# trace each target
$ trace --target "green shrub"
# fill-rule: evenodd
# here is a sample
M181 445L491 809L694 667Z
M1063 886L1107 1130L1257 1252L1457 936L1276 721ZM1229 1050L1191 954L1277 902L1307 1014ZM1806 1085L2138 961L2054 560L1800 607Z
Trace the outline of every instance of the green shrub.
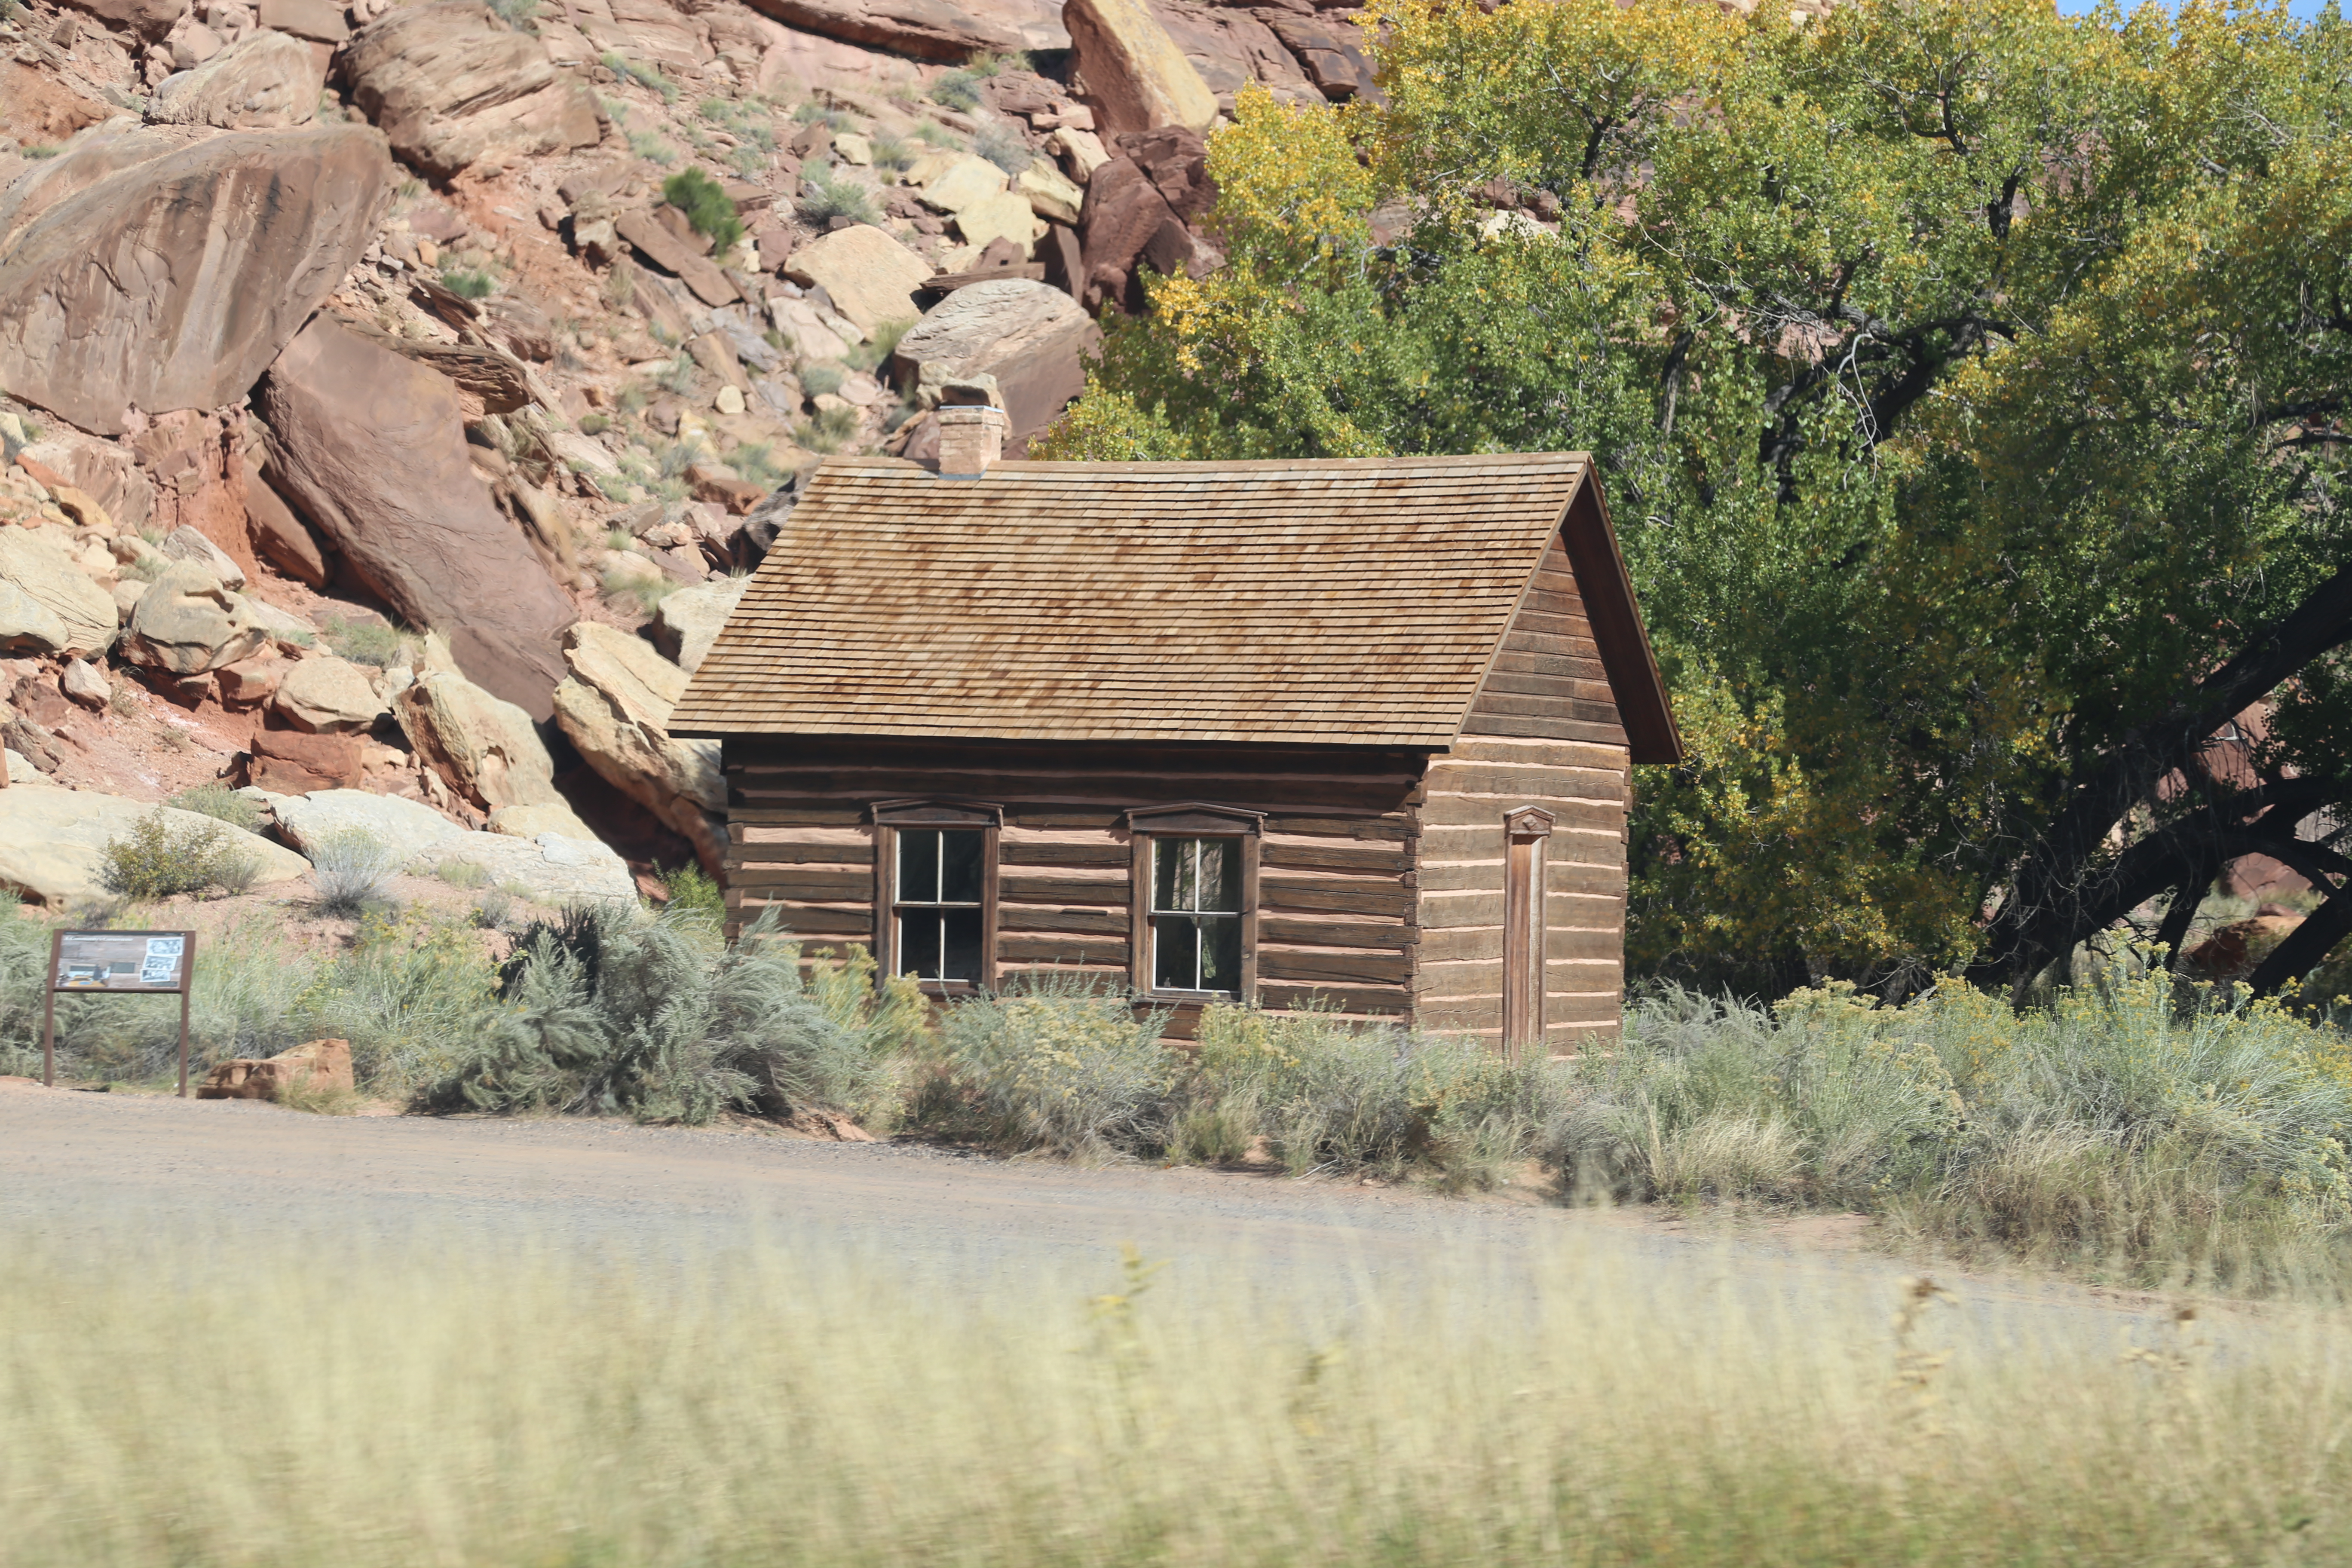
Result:
M536 32L536 17L541 10L541 0L488 0L489 8L502 20L520 31Z
M971 148L973 153L995 165L1010 175L1017 175L1030 168L1034 161L1034 155L1020 134L1003 125L992 124L982 128L974 140Z
M796 437L799 444L810 450L822 453L836 452L856 434L861 423L856 408L837 406L820 411L814 418L803 421L797 428Z
M451 860L436 866L434 874L442 881L454 888L469 890L481 889L489 885L490 878L488 871L478 864L469 861Z
M799 378L804 394L811 398L837 393L845 382L848 373L841 364L828 362L808 365L800 370Z
M845 217L857 223L878 224L880 216L868 190L850 180L840 176L821 163L813 163L803 174L814 190L801 198L798 206L801 216L811 224L822 226L836 217Z
M652 131L633 129L626 132L626 140L633 154L658 166L666 167L677 161L677 150Z
M770 490L779 488L790 479L790 472L774 463L772 448L769 445L754 443L737 446L727 456L728 466L733 468L747 481Z
M579 417L577 426L582 433L592 436L600 435L612 428L613 421L609 416L600 413L591 413Z
M405 644L400 628L381 621L352 623L330 616L321 631L331 649L349 662L382 668L397 663Z
M236 891L250 887L258 868L255 856L224 823L174 823L157 809L134 819L122 837L110 839L100 849L99 880L110 892L143 900L229 888Z
M1381 1024L1354 1024L1313 1012L1275 1013L1214 1005L1202 1013L1185 1127L1193 1157L1232 1157L1240 1128L1265 1137L1272 1153L1296 1173L1370 1172L1392 1177L1422 1165L1454 1186L1489 1187L1533 1152L1558 1100L1557 1073L1548 1061L1514 1065L1477 1040L1421 1035Z
M887 364L898 343L916 323L913 320L896 320L878 323L867 340L852 347L847 362L859 370L877 374Z
M719 184L698 168L688 168L668 177L663 184L664 199L685 214L692 229L712 238L717 253L723 256L741 239L745 231L733 201Z
M814 98L804 101L796 108L793 117L795 122L803 126L820 124L836 133L853 129L855 121L844 111L827 107Z
M827 989L803 981L798 945L784 939L769 911L729 946L707 914L681 909L649 917L615 903L578 909L522 931L502 975L502 994L514 1009L497 1029L462 1047L446 1073L423 1098L432 1107L629 1113L644 1119L706 1122L730 1105L780 1113L799 1104L818 1104L865 1115L887 1112L896 1089L889 1061L920 1005L904 984L873 991L870 966Z
M175 808L212 817L247 833L257 833L263 823L259 807L244 795L224 784L215 783L198 786L168 798L163 804Z
M900 138L877 135L872 141L872 160L875 168L898 174L912 166L917 154Z
M766 172L772 156L772 153L754 145L740 144L728 152L728 163L740 174L748 179L757 179Z
M932 101L957 112L969 112L980 107L979 82L983 79L967 68L944 74L931 85L929 95Z
M1165 1014L1136 1010L1125 997L1045 974L1002 995L968 1000L948 1009L942 1026L947 1057L981 1137L1001 1148L1046 1151L1070 1158L1097 1158L1156 1150L1162 1142L1171 1096L1181 1076L1179 1060L1160 1040Z
M496 290L496 280L488 272L445 263L440 271L440 279L444 286L462 299L476 300L487 298Z
M666 104L674 103L679 95L679 89L656 68L648 64L629 60L614 52L606 52L600 57L601 63L620 77L636 83L658 94Z

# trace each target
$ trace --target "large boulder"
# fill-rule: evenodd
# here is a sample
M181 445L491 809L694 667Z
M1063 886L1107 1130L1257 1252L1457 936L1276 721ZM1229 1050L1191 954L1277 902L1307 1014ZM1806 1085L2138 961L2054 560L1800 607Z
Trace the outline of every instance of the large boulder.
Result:
M877 47L916 58L961 63L981 54L1066 48L1071 41L1047 0L751 0L753 7L793 27L831 38Z
M144 531L153 507L153 488L142 471L134 456L118 444L63 431L46 433L41 440L26 445L19 455L20 459L29 459L59 477L100 504L121 530Z
M552 785L553 764L528 714L456 673L428 670L401 690L394 700L401 724L418 754L433 766L455 792L488 812L512 805L553 804L561 799Z
M786 275L804 286L823 286L839 315L869 337L885 322L915 321L921 313L913 301L912 291L934 275L931 265L881 229L868 225L855 225L829 234L791 254Z
M419 869L439 869L461 863L481 868L494 884L516 889L536 903L557 906L593 901L635 901L636 882L625 861L602 842L546 831L530 839L486 831L437 838L419 849L414 862Z
M308 44L283 33L257 29L193 69L169 76L155 90L147 111L149 119L164 123L208 125L235 130L275 130L307 124L314 118L325 72Z
M282 678L271 700L275 711L299 731L315 733L340 733L369 730L389 709L365 674L355 665L331 655L299 659Z
M0 647L48 654L98 655L113 645L120 621L112 595L85 574L65 550L43 533L58 531L0 526Z
M387 847L411 853L447 840L467 838L467 830L420 802L352 789L316 791L301 796L272 795L267 797L280 830L299 849L312 850L336 833L355 830L366 833Z
M246 1099L276 1101L290 1089L315 1093L352 1093L355 1088L350 1042L339 1038L309 1041L269 1058L235 1058L216 1063L195 1091L195 1098L205 1100Z
M640 639L604 625L583 622L566 634L566 657L572 673L557 689L555 702L558 723L593 771L691 841L703 866L716 877L723 866L726 830L715 814L724 809L727 798L717 742L675 740L666 732L670 714L687 685L687 673Z
M1152 10L1173 43L1228 111L1242 88L1255 81L1279 102L1321 104L1325 96L1309 79L1290 49L1266 23L1248 11L1192 0L1151 0Z
M52 907L106 894L100 879L102 851L109 841L122 837L139 818L158 811L174 830L217 828L258 867L257 885L283 883L309 874L310 862L289 849L198 814L94 792L52 787L8 789L0 813L0 886Z
M456 390L447 379L320 316L303 331L271 369L259 390L258 402L277 440L271 477L323 531L362 581L410 624L446 631L457 666L475 682L540 720L552 715L551 690L565 673L558 639L576 614L520 532L498 511L470 467Z
M169 567L137 600L124 643L124 656L134 662L180 677L197 675L232 664L257 651L268 639L268 633L254 620L244 600L225 587L216 574L203 564L183 562Z
M462 0L437 0L394 9L360 32L341 52L342 69L360 108L378 125L404 161L442 179L471 167L594 145L602 134L586 85L557 72L543 44L535 37L493 26L483 6Z
M112 173L40 212L0 255L0 388L52 410L84 430L113 435L131 427L133 414L213 407L238 401L356 260L372 236L394 177L383 139L366 127L344 124L301 131L223 133Z
M946 379L987 374L997 380L1014 441L1023 441L1047 426L1084 388L1087 358L1100 345L1100 329L1067 293L1037 281L1012 279L973 284L955 292L899 341L894 360L902 383L910 386L924 379L925 367L935 365Z
M664 595L654 616L653 633L657 648L688 675L696 671L749 584L749 577L724 577Z
M1181 125L1205 133L1220 112L1214 94L1176 45L1146 0L1066 0L1063 15L1098 129L1110 133L1143 131L1164 125Z
M74 0L75 7L130 31L149 43L163 39L190 9L190 0Z

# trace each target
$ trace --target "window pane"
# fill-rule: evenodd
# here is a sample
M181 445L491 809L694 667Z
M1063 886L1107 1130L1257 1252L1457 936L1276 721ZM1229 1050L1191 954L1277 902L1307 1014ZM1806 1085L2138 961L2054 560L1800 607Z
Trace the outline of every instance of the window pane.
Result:
M898 862L898 899L907 901L935 901L938 894L941 832L929 829L898 829L897 834Z
M1185 870L1193 841L1171 838L1153 839L1154 863L1155 867L1153 905L1154 910L1181 910L1191 907L1186 898L1190 879Z
M1240 975L1241 921L1237 916L1202 918L1199 922L1202 954L1200 989L1238 993Z
M1238 912L1241 907L1241 843L1235 839L1206 839L1196 841L1200 872L1198 898L1192 908L1206 910Z
M982 911L976 909L946 910L940 920L943 931L943 954L937 978L980 983L982 979Z
M984 863L984 833L981 830L957 829L940 832L941 863L940 900L946 902L978 903L982 901Z
M1154 943L1154 987L1165 990L1192 990L1197 988L1199 934L1196 922L1186 917L1157 917L1151 921Z
M898 952L897 969L901 973L912 973L921 978L935 979L940 975L942 953L940 918L929 910L904 914L898 921Z

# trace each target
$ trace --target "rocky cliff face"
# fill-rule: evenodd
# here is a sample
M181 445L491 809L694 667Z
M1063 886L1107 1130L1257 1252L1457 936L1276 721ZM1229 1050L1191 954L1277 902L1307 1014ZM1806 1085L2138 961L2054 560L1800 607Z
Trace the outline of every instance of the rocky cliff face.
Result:
M1081 389L1100 313L1139 308L1142 273L1213 268L1203 136L1249 82L1295 100L1375 91L1351 7L1290 0L0 0L0 717L16 777L149 798L214 773L278 802L336 788L406 797L469 829L526 808L646 861L716 860L709 783L659 731L667 703L615 699L583 672L583 647L602 668L698 658L740 574L756 565L799 476L829 451L936 452L938 398L951 383L990 388L1025 442ZM458 760L480 750L441 731L492 709L531 721L495 743L561 799L499 802ZM423 700L455 680L481 701Z

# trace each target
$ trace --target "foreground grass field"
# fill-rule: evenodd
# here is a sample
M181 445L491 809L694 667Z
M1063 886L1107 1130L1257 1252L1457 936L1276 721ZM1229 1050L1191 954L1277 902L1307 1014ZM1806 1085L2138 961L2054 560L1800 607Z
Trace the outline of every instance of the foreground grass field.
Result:
M1689 1291L1637 1300L1607 1265L1571 1252L1549 1259L1538 1293L1491 1294L1471 1269L1374 1287L1353 1306L1246 1297L1227 1285L1106 1258L1098 1275L950 1290L883 1268L777 1248L684 1261L489 1257L455 1246L284 1242L263 1255L218 1247L55 1246L0 1237L0 1560L13 1565L550 1565L722 1564L2117 1563L2334 1563L2352 1552L2352 1381L2339 1318L2279 1310L2210 1324L2078 1309L1975 1332L1966 1306L1853 1277L1763 1286L1696 1268Z

